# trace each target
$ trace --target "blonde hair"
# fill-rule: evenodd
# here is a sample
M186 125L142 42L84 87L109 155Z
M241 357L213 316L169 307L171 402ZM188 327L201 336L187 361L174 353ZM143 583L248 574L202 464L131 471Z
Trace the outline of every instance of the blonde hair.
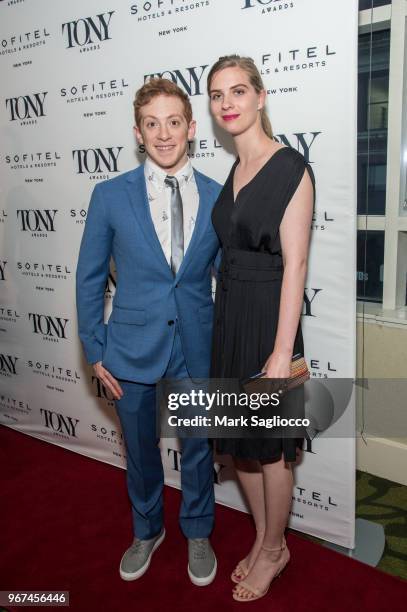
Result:
M211 68L207 80L207 86L208 94L210 91L211 83L215 74L221 70L231 67L238 67L245 71L249 78L251 84L257 93L259 93L265 89L261 76L252 58L248 57L242 57L235 54L220 57ZM273 138L273 133L271 123L266 110L265 105L260 112L262 129L269 138Z

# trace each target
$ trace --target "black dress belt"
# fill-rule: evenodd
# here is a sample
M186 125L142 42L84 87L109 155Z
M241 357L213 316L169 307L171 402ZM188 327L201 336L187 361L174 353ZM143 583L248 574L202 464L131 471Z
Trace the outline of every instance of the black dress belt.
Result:
M233 280L242 281L267 282L282 279L284 268L279 254L271 254L253 251L246 251L232 248L228 248L223 251L222 260L218 276L218 280L224 290L228 290L229 281Z

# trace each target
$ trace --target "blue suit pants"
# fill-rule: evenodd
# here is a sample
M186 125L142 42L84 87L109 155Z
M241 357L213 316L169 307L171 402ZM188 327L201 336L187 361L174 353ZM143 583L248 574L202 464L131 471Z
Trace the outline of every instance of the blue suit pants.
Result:
M142 540L154 537L160 532L163 526L163 497L164 477L161 457L156 430L156 384L144 384L119 380L123 393L122 399L116 401L116 407L121 424L127 452L127 487L132 507L133 523L135 535ZM182 500L179 517L181 530L187 538L201 538L208 537L213 527L214 517L213 462L212 450L207 439L189 438L181 438L181 478ZM181 337L176 329L171 355L164 378L180 379L189 377L181 344Z

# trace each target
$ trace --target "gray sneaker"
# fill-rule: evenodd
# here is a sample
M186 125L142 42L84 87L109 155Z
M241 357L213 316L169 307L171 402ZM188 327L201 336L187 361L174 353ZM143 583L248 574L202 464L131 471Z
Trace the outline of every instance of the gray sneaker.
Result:
M149 566L153 552L157 549L164 539L165 535L165 529L163 528L160 534L153 538L148 540L142 540L135 538L132 545L127 549L122 558L120 564L120 575L123 580L129 581L138 579L146 572Z
M195 539L188 539L188 555L189 559L188 568L188 574L192 583L197 586L204 586L208 585L214 580L217 569L217 562L216 557L209 541L207 538L199 538Z

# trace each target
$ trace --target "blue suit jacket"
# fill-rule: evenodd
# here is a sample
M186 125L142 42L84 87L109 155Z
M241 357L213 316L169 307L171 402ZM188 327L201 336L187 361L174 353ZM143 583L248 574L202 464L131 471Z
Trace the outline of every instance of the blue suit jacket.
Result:
M76 290L79 333L88 363L100 361L115 377L143 383L154 383L164 374L170 357L176 325L170 322L178 321L187 368L191 377L207 377L209 373L213 309L211 290L211 269L219 249L219 243L211 222L211 212L221 188L219 184L195 170L195 177L199 194L199 206L194 231L179 271L174 277L163 252L151 217L144 176L144 165L136 169L99 184L93 190L80 249L76 278ZM117 283L109 324L104 325L104 295L111 255L116 263Z

